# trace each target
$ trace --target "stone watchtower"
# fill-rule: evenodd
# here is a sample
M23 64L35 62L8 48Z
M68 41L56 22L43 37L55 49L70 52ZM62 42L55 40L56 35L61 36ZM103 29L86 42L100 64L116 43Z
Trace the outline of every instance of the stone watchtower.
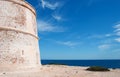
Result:
M40 58L38 42L37 30L36 23L36 15L35 11L32 6L31 6L26 2L23 0L0 0L0 67L15 66L34 66L40 65Z

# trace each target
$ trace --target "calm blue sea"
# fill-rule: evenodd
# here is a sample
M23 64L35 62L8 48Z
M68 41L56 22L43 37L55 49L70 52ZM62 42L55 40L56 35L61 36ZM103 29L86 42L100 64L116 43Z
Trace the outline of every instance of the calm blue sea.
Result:
M120 60L43 60L41 61L43 65L46 64L55 63L59 64L63 64L71 66L101 66L109 68L120 68Z

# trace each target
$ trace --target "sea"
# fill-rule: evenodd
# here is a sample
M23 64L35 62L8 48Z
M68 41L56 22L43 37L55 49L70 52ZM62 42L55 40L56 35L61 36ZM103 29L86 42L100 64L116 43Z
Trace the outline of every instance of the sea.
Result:
M43 65L50 64L60 64L72 66L88 66L86 67L91 66L100 66L108 68L115 68L113 69L118 68L120 68L120 60L41 60L41 62Z

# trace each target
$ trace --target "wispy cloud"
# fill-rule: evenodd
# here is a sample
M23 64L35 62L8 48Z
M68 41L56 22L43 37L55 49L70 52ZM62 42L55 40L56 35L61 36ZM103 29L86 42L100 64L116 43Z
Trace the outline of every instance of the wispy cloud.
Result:
M47 8L52 10L52 12L50 13L48 13L47 17L46 15L47 19L43 20L44 19L40 20L37 21L38 25L38 31L43 32L63 32L67 29L61 26L55 24L59 24L59 23L54 21L53 18L58 21L62 20L62 17L58 14L60 13L56 12L58 9L59 11L59 9L62 5L61 6L61 2L56 1L44 0L39 0L40 3L41 1L41 5L43 9L45 9L44 11L46 11L46 9L44 8Z
M113 27L116 29L115 32L120 32L120 24L118 24Z
M41 32L64 32L65 30L65 28L58 26L56 26L51 23L50 23L43 21L38 21L38 25L37 23L38 27L38 31Z
M115 44L115 41L119 43L120 43L120 24L118 24L112 27L115 29L112 33L108 34L106 34L102 37L101 35L101 37L105 39L101 42L102 44L97 47L101 50L106 50L117 46L113 45ZM99 35L99 37L100 37L100 36ZM105 38L106 37L108 38Z
M115 35L112 33L108 33L110 34L105 34L105 37L110 37Z
M114 26L115 30L114 32L115 32L117 36L120 36L120 24L118 24Z
M48 8L52 10L54 10L58 7L59 7L60 4L58 2L54 3L51 3L45 0L41 0L41 4L43 8Z
M117 34L115 35L120 36L120 31L115 33Z
M70 47L73 48L82 44L81 42L71 41L64 41L52 39L46 38L44 40L54 43L64 46Z
M87 37L90 39L101 39L114 36L114 34L112 33L108 33L110 34L94 34Z
M120 42L120 38L118 38L114 39L118 42Z
M52 16L55 20L60 21L62 20L62 17L59 15L53 14Z
M103 44L97 47L101 50L105 50L110 48L112 46L108 44Z
M63 45L71 47L74 47L78 45L80 43L69 41L57 41L57 43Z
M116 40L115 41L119 42L120 44L120 24L116 24L118 25L115 25L113 28L116 30L114 31L116 36L118 37L114 39Z

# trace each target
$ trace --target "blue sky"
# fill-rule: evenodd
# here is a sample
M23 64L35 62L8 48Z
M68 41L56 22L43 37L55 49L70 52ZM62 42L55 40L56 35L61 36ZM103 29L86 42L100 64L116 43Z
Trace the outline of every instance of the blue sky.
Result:
M40 40L39 39L41 58L44 59L120 59L120 0L26 0L36 9L37 15L37 19L38 33Z

